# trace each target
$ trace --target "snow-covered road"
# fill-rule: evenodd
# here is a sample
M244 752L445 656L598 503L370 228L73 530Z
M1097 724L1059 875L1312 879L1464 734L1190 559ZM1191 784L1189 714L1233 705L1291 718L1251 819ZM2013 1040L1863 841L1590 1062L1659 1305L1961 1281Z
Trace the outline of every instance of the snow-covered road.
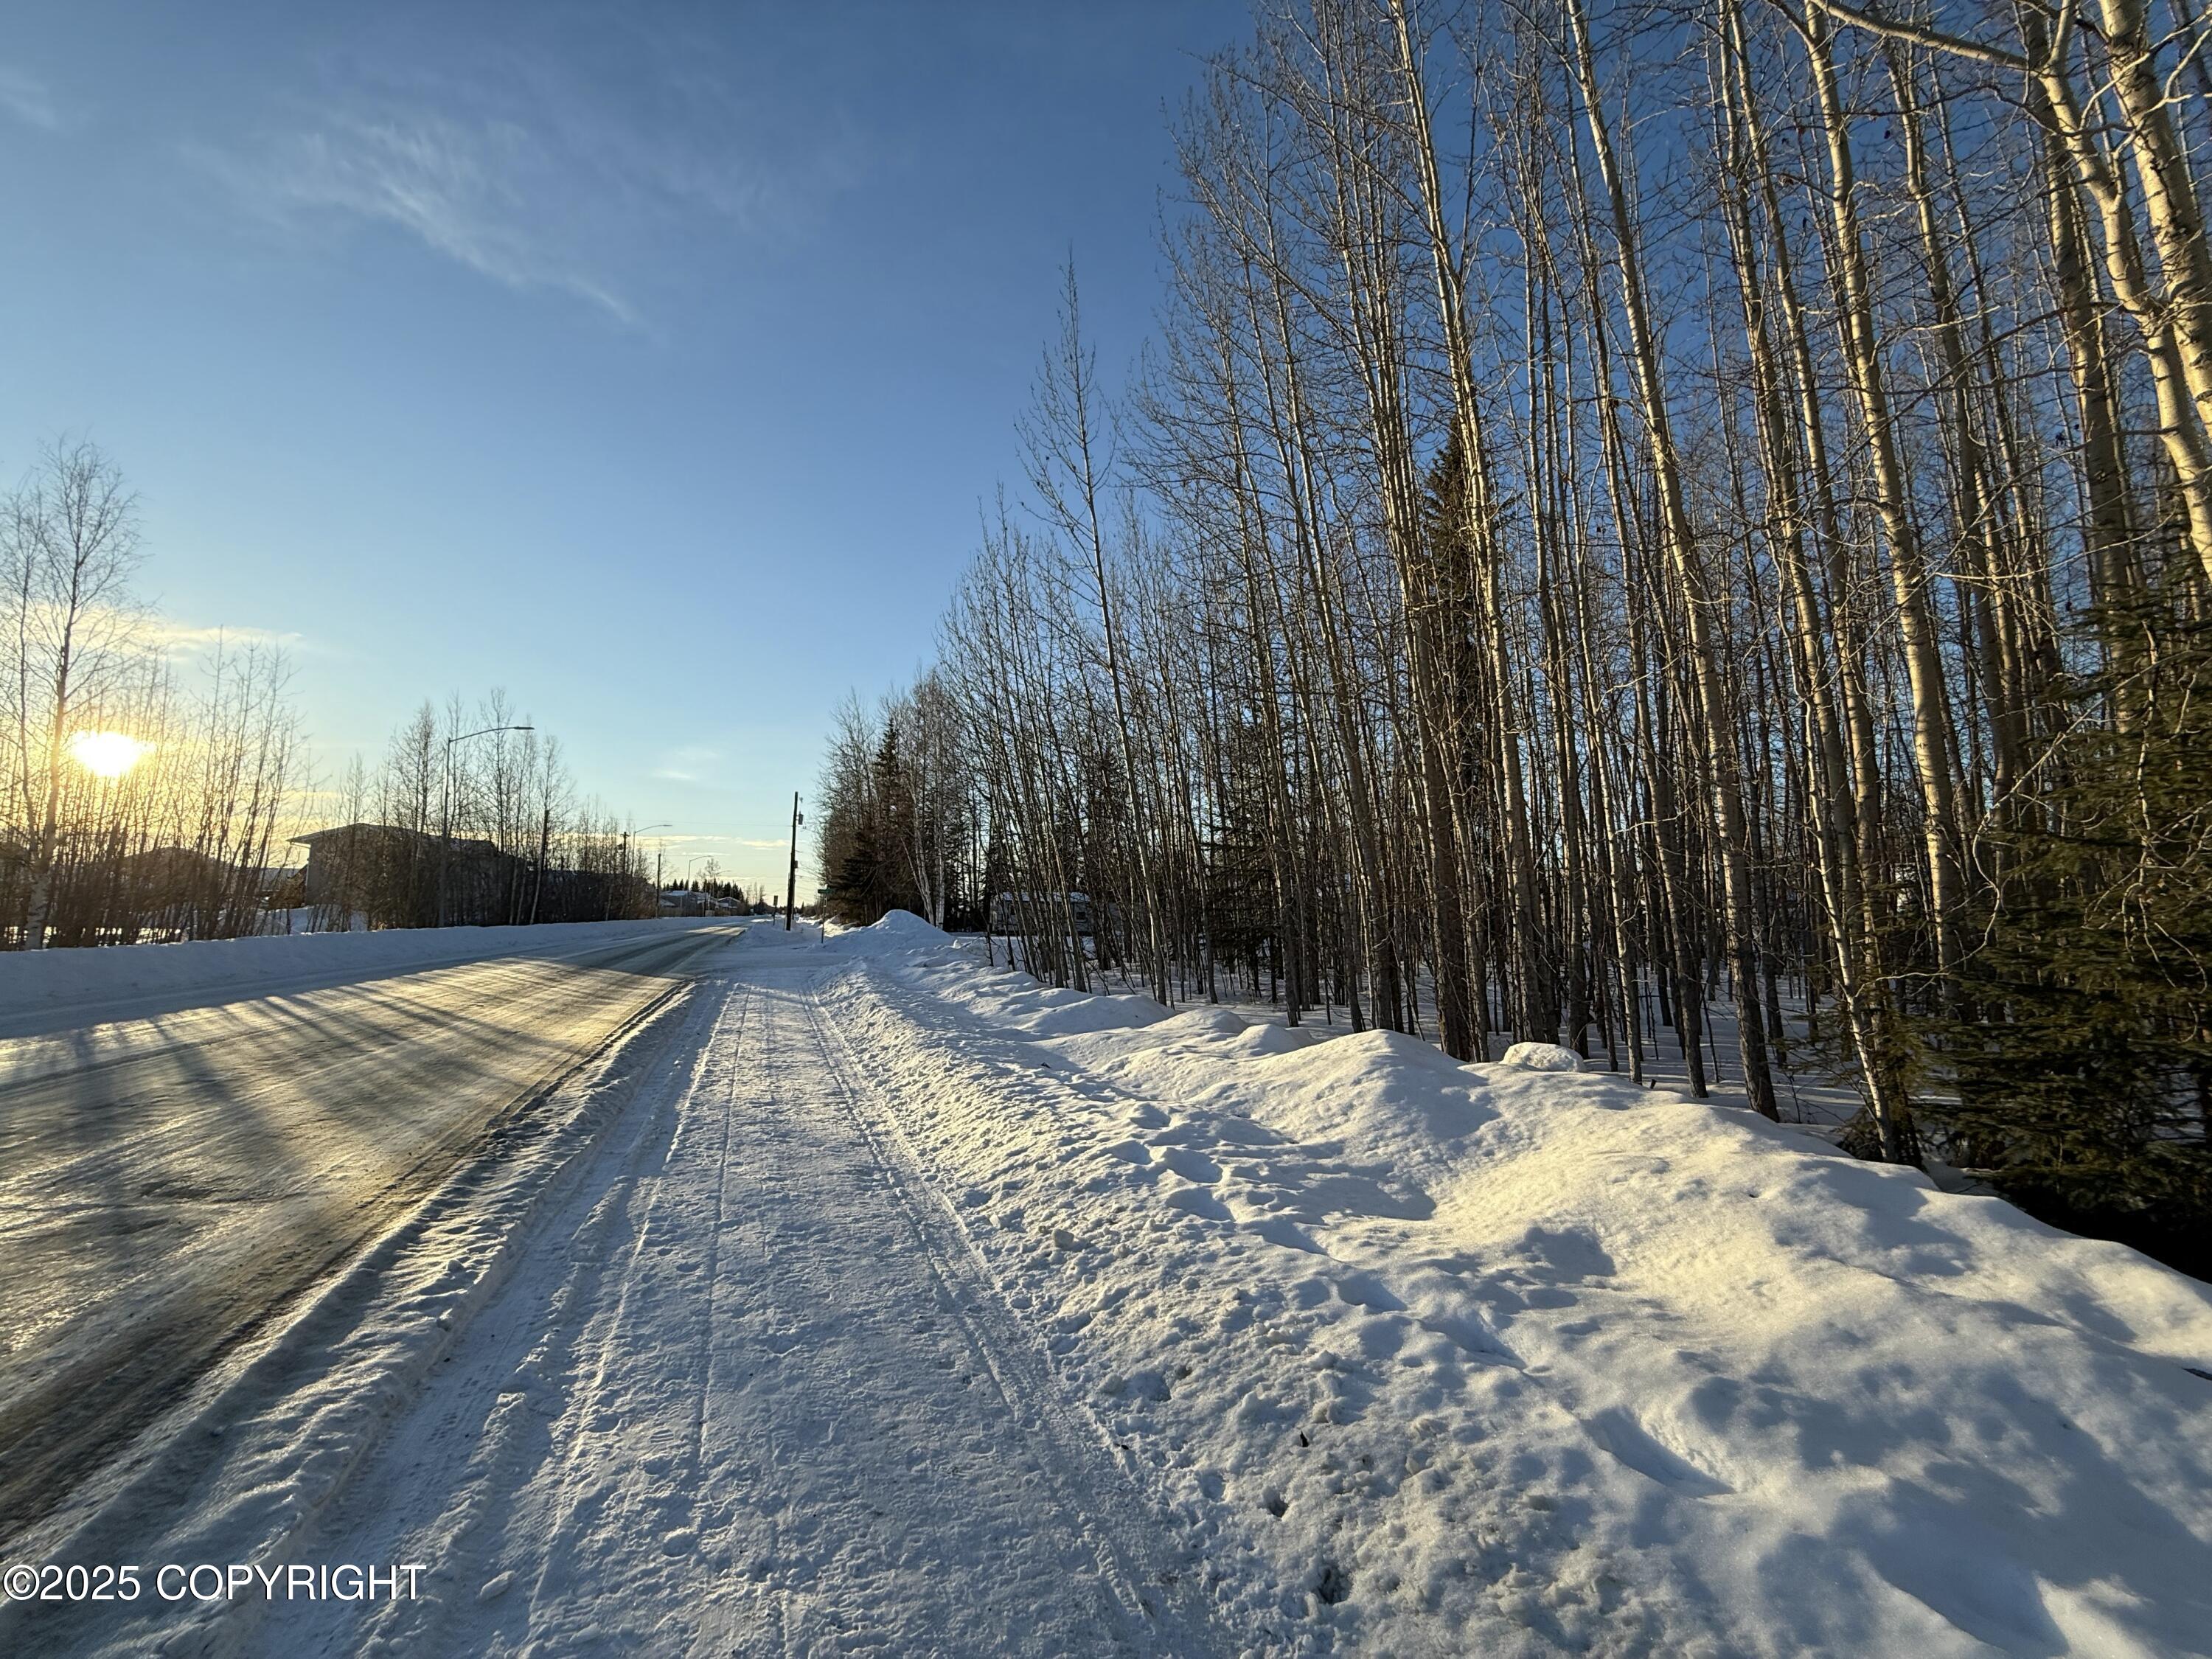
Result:
M1220 1647L1185 1571L1087 1416L1073 1411L823 1016L819 986L838 970L813 938L760 939L688 962L689 988L580 1092L606 1102L579 1133L504 1150L505 1182L462 1181L439 1224L399 1238L331 1286L276 1356L166 1434L167 1458L83 1519L58 1558L422 1563L417 1600L4 1608L0 1631L60 1651L330 1653L1210 1653ZM519 987L489 996L482 977L510 963L406 977L374 988L377 1051L396 1064L427 1036L402 1028L433 997L448 1021L465 990L474 1018L527 1022L552 1012ZM336 1245L280 1246L297 1206L272 1191L230 1231L163 1257L236 1266L239 1251L308 1267ZM242 1089L219 1089L169 1139L168 1158L234 1158L190 1126L237 1119ZM185 1329L208 1303L192 1277L142 1285L136 1311ZM438 1079L392 1071L381 1099L441 1098ZM654 993L608 983L606 1020L631 1020ZM233 1024L264 1018L223 1008L195 1025L219 1056ZM52 1158L23 1213L52 1209L68 1168ZM95 1388L75 1416L108 1424L131 1403ZM349 1114L325 1124L316 1144L350 1162ZM144 1066L185 1065L172 1046L142 1041ZM276 1072L284 1057L240 1037L238 1054ZM112 1155L161 1159L134 1139L111 1131ZM54 1063L44 1075L82 1092L86 1074Z
M1041 1361L902 1159L825 1029L815 988L824 966L812 952L760 950L748 967L701 985L677 1077L635 1113L535 1246L532 1262L452 1358L427 1405L412 1414L302 1551L316 1559L434 1563L428 1596L387 1605L368 1621L345 1604L287 1605L259 1632L259 1651L284 1655L354 1650L497 1652L1101 1654L1159 1650L1169 1607L1132 1496L1042 1383ZM1167 1650L1203 1654L1209 1644L1185 1622Z

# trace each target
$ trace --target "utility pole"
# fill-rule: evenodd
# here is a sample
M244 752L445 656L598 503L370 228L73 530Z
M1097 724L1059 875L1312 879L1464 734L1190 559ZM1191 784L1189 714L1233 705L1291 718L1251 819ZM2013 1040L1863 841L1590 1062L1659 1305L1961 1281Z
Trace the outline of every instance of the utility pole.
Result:
M787 880L785 924L786 932L793 930L795 907L795 890L797 866L796 834L804 821L799 811L800 795L794 791L791 839L791 852Z
M547 865L550 858L550 839L552 812L550 806L545 809L543 818L535 884L533 888L529 921L533 925L537 922Z

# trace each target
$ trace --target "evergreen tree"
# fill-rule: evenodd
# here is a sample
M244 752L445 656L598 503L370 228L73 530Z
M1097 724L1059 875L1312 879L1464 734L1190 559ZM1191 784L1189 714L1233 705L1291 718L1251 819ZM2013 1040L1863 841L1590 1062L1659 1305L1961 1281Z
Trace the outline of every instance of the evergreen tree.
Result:
M864 793L855 799L849 778L843 791L831 799L836 845L842 848L824 891L824 902L834 919L857 925L872 924L892 909L921 910L922 903L912 875L908 843L916 810L902 750L897 719L887 718L867 773Z
M1958 1097L1928 1113L1948 1132L1948 1152L2033 1212L2072 1229L2118 1238L2200 1274L2212 1268L2212 1145L2207 1145L2207 1099L2212 1099L2212 628L2143 615L2109 619L2157 641L2147 660L2082 679L2076 690L2077 723L2053 745L2034 811L2018 815L2025 825L1986 836L2002 875L1959 974L1960 1010L1939 1031ZM2112 723L2104 711L2123 706L2130 718Z

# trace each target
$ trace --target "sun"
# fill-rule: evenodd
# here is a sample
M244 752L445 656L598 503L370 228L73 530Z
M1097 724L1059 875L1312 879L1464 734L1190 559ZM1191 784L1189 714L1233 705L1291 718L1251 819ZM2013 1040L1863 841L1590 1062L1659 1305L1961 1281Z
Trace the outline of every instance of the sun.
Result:
M81 732L70 738L68 747L72 757L88 771L103 779L120 778L152 750L153 746L121 732Z

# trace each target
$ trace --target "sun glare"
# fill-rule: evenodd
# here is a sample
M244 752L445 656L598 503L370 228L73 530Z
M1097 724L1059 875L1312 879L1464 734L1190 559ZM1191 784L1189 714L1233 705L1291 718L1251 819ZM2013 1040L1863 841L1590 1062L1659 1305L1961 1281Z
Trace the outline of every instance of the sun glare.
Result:
M125 733L112 732L82 732L70 738L68 747L72 757L88 771L103 779L116 779L129 772L153 747Z

